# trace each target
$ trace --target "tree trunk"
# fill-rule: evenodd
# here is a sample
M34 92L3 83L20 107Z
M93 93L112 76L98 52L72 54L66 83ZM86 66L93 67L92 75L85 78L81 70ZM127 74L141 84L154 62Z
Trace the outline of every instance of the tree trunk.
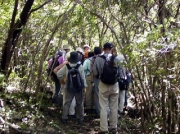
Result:
M11 22L10 27L8 34L8 36L5 42L4 46L2 50L2 58L0 67L0 71L6 76L6 79L8 79L8 70L12 55L12 54L14 51L14 49L18 41L19 35L20 35L22 30L22 26L26 25L27 21L29 17L29 12L33 4L34 0L28 0L25 5L21 13L20 17L14 25L14 22L17 10L18 2L18 0L16 0L15 3L15 5Z
M158 11L159 23L162 24L161 32L164 36L165 32L164 24L165 12L165 0L159 0L159 7Z

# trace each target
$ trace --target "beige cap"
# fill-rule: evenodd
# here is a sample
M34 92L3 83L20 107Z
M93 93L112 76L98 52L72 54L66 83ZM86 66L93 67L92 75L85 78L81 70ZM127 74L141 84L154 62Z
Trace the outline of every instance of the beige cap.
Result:
M81 52L82 54L83 52L83 51L81 47L77 47L76 50L77 51Z
M66 49L70 49L68 45L63 45L63 49L65 50Z

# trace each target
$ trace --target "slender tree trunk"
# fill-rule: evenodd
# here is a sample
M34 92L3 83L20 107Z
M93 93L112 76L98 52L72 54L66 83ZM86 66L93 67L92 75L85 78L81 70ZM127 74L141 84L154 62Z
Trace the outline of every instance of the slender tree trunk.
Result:
M165 32L164 24L165 12L165 1L167 0L159 0L159 7L158 11L159 23L162 24L161 32L164 36Z
M8 36L5 42L4 46L2 50L2 58L0 67L0 71L6 76L6 79L8 79L8 70L12 55L12 54L14 51L16 45L18 41L19 35L20 35L22 30L22 26L26 25L27 21L29 17L29 12L33 4L34 0L28 0L25 5L21 13L20 18L16 21L18 22L14 23L15 17L17 12L18 0L16 0L15 3L13 14L11 22L10 27L8 34Z

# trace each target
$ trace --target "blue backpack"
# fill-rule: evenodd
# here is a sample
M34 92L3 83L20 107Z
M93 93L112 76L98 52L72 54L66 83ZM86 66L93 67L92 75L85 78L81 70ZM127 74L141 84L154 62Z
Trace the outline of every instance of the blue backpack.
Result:
M76 93L82 91L82 90L84 87L84 83L80 73L78 69L81 64L78 64L74 67L72 67L68 64L66 64L67 68L68 68L67 83L67 90L70 92L74 92Z

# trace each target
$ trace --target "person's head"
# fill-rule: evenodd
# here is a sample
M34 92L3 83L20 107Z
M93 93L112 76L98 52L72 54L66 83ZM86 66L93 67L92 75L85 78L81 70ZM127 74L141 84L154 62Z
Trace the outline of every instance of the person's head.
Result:
M112 52L113 46L113 44L108 42L104 44L103 47L104 52Z
M69 61L71 51L70 53L70 51L66 53L65 58L66 61Z
M89 45L84 45L83 48L84 53L91 51L90 50L90 49Z
M70 53L70 56L68 61L73 64L75 64L79 61L78 52L74 51Z
M68 45L64 45L63 48L63 49L66 53L70 51L70 49Z
M102 51L100 47L94 47L94 55L98 55L102 53Z
M78 52L82 53L83 55L83 51L81 47L77 47L76 50Z
M56 52L56 55L61 56L63 55L63 52L59 50L59 51Z
M88 52L88 58L89 58L94 56L94 52Z

